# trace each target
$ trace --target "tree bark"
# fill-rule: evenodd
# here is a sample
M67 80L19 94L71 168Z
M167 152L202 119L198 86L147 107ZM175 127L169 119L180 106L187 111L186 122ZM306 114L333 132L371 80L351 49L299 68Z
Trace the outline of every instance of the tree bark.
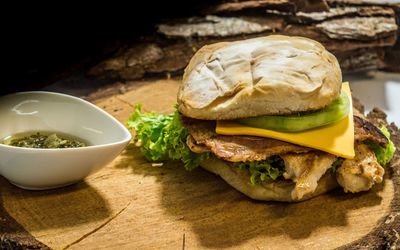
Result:
M304 36L319 41L330 51L336 55L344 72L350 72L376 69L400 72L399 45L395 46L398 36L398 25L395 20L399 18L399 5L385 2L353 0L310 0L306 1L294 0L249 0L237 2L223 2L204 8L199 15L184 20L180 19L172 19L158 25L156 34L147 37L128 45L110 58L101 62L88 71L88 75L104 78L118 78L128 80L141 78L146 75L165 73L170 74L181 73L194 53L204 45L217 42L242 39L275 34L298 36Z

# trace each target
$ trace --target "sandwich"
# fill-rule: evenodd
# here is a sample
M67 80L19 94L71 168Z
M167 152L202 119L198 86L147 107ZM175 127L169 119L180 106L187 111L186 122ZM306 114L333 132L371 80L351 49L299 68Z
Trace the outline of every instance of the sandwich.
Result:
M336 58L319 43L308 38L274 35L239 41L218 43L205 46L198 50L186 67L177 97L176 113L168 115L142 113L140 105L136 106L134 112L127 122L127 126L135 131L135 139L143 154L148 160L158 163L169 160L180 160L188 171L199 166L219 176L234 188L255 200L295 202L308 199L340 187L346 192L354 193L369 190L374 185L383 181L386 166L393 156L395 148L386 127L376 127L352 106L352 97L348 82L343 84L340 67Z

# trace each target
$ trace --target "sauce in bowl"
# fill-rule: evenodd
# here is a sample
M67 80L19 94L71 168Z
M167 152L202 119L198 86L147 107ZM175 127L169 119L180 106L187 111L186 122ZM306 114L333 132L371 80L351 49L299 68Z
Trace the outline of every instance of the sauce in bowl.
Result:
M71 148L84 147L89 146L87 142L77 137L57 132L29 131L31 132L26 132L14 134L15 135L8 136L1 141L1 143L6 145L19 147L32 148L50 149L59 148Z

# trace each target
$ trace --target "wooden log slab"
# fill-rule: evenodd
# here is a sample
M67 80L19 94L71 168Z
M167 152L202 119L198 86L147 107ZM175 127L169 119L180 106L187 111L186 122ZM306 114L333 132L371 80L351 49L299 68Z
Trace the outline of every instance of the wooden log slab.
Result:
M325 21L315 26L318 28L324 33L333 39L338 39L346 38L350 39L369 40L373 40L382 36L388 36L388 34L392 33L397 31L397 27L396 22L394 18L378 17L357 17L353 18L343 18L339 20L335 20Z
M245 0L243 1L221 1L221 3L217 3L206 8L205 13L225 13L241 11L245 10L264 9L272 9L288 11L294 13L297 11L311 12L322 11L328 11L329 8L325 0Z
M350 6L352 7L342 7L330 8L329 11L323 12L313 12L311 13L299 12L293 17L297 22L301 22L305 23L310 22L317 22L335 18L349 16L367 17L380 16L389 16L389 17L394 15L393 9L376 6L360 7Z
M246 18L230 17L221 17L209 15L203 18L198 18L191 21L196 23L181 24L180 26L174 25L163 24L159 25L159 32L167 36L172 37L224 37L239 35L244 35L249 34L260 33L266 31L272 31L273 27L270 26L268 22L269 21L262 18L251 18L255 21L250 20L246 20Z
M257 202L246 197L232 188L218 177L199 168L190 172L186 171L180 163L167 163L160 167L152 167L132 143L117 159L97 173L74 185L50 191L26 191L9 184L4 178L0 178L0 248L11 249L25 248L42 249L49 247L55 249L275 249L330 249L340 247L345 249L400 247L400 159L399 150L387 171L385 181L368 192L356 194L346 194L340 189L307 201L293 204L274 202ZM92 100L122 122L126 121L136 103L142 103L145 111L172 112L180 80L162 80L140 81L126 86L116 85L114 94L109 88L91 96ZM384 114L376 109L369 117L378 123L384 122ZM400 148L399 130L392 124L391 131L398 148ZM105 90L108 96L102 95Z

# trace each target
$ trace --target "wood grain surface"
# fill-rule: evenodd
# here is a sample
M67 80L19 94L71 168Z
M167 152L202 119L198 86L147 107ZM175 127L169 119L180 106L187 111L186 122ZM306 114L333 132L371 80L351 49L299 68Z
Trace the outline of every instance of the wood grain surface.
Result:
M23 190L13 186L0 177L0 199L3 208L0 209L0 248L13 248L11 244L6 246L5 241L10 239L17 243L22 241L11 238L17 234L29 238L33 248L74 249L328 249L340 247L350 248L396 246L400 244L398 237L400 231L399 182L400 169L396 159L390 168L383 184L375 186L371 191L358 194L345 194L340 189L304 202L291 204L274 202L259 202L251 200L235 190L219 178L201 169L188 172L178 163L167 163L160 167L154 167L142 157L138 149L132 143L118 158L97 173L74 185L56 190L35 192ZM138 82L120 93L96 100L96 104L103 108L122 122L126 121L136 103L142 103L145 111L172 112L179 81L174 79ZM6 222L12 220L19 226L4 234ZM20 248L29 247L28 243Z

